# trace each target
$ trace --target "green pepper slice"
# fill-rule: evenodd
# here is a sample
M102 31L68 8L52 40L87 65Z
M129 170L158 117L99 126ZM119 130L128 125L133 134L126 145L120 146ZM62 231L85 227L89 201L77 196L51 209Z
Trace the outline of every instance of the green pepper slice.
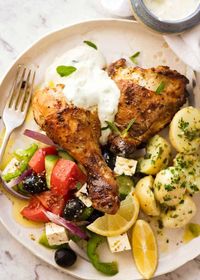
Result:
M38 145L34 143L28 148L26 149L19 149L15 150L14 155L18 160L30 160L31 158L38 148Z
M107 262L107 263L99 261L99 256L97 252L96 251L99 246L105 239L105 237L91 233L91 236L87 244L87 254L91 262L96 269L101 272L107 275L112 276L118 273L118 266L117 262L113 261L114 262Z
M18 149L14 152L14 156L17 160L17 161L11 171L8 170L8 172L2 175L3 180L7 182L8 182L13 179L18 177L27 169L29 160L30 160L33 155L38 148L39 147L35 144L32 144L30 147L24 150L22 149Z

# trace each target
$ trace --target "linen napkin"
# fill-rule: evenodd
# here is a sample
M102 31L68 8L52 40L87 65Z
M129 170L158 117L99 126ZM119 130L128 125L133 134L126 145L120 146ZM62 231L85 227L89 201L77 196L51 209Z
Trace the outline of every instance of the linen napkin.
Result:
M195 71L200 72L200 23L199 25L178 35L165 35L163 36L165 40L170 47L175 53L184 63L188 65ZM122 17L129 17L133 15L131 10L131 6L130 5L129 0L101 0L101 4L105 10L109 11L111 14Z

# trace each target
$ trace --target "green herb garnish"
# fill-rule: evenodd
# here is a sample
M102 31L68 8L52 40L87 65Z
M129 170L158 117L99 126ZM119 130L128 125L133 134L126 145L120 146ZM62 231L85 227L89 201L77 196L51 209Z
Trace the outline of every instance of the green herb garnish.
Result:
M128 133L128 132L132 126L135 122L135 119L132 119L128 124L126 128L121 132L119 130L115 123L113 122L106 121L107 127L100 128L102 129L100 130L105 130L109 128L116 134L121 136L122 137L126 137Z
M135 121L134 117L129 123L126 128L126 129L123 130L122 133L123 136L127 136L128 132L132 126L135 122Z
M164 186L165 190L170 191L171 191L175 188L173 186L169 184L165 184Z
M70 75L77 70L74 66L69 66L61 65L57 67L56 70L58 74L62 77L65 77Z
M184 121L182 117L179 121L179 125L178 127L181 131L182 129L182 131L184 135L189 141L194 141L192 140L196 139L200 137L200 131L197 129L189 129L189 122Z
M121 134L119 130L114 122L105 121L110 129L115 133L120 135Z
M159 229L163 229L164 228L162 220L159 219L158 221L158 225Z
M129 58L133 63L138 64L137 59L136 61L136 56L137 58L140 54L139 50L138 52L135 53L131 56Z
M178 127L183 131L185 131L188 127L189 126L189 122L184 121L182 117L179 121L179 126Z
M157 88L155 92L157 93L155 94L162 94L160 93L164 90L165 86L165 82L164 84L163 80Z
M84 43L93 48L97 50L97 47L93 42L85 40Z
M109 128L108 124L107 126L101 128L101 131L107 130Z

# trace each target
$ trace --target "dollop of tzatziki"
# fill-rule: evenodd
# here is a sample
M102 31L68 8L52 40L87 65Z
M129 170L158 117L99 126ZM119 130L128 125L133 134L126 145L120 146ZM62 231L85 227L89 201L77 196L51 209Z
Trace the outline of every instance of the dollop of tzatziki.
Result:
M46 71L45 78L45 86L60 84L64 85L63 92L68 102L74 104L75 106L90 110L97 109L101 127L107 126L106 121L113 122L118 109L118 107L120 92L114 81L108 76L107 72L102 69L106 67L106 60L102 53L98 50L86 45L81 45L69 50L61 56L56 58L54 62L50 65ZM102 131L100 141L104 145L111 130L107 129ZM71 74L65 76L58 73L58 66L64 66L63 70L68 69L73 69Z

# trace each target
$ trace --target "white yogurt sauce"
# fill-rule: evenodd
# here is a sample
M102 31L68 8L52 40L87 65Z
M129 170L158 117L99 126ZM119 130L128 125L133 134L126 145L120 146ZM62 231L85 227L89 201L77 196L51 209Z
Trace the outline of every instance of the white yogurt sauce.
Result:
M70 102L76 106L86 109L93 110L95 107L98 111L98 114L102 128L106 126L106 121L113 122L116 112L117 114L120 92L115 82L108 76L107 71L101 70L107 65L104 57L100 51L86 45L82 45L72 49L63 54L61 57L56 58L52 65L47 70L45 76L45 86L60 84L65 85L63 92L68 102ZM76 67L76 71L66 77L62 77L57 73L56 68L61 65ZM111 130L108 129L102 131L100 142L104 145Z
M144 0L144 3L149 10L149 11L155 15L161 20L177 20L184 19L195 11L200 3L200 0Z

